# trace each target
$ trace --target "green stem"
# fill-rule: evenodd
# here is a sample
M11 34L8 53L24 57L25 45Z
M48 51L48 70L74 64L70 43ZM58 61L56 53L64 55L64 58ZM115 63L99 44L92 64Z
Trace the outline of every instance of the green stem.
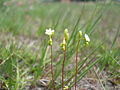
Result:
M52 53L52 44L51 47L51 69L52 81L53 85L52 85L54 89L55 90L56 90L55 87L54 77L53 66Z
M77 90L77 80L78 68L78 52L80 40L79 40L77 45L76 52L76 58L75 59L76 67L75 80L75 90Z
M66 44L65 46L64 55L64 59L62 65L62 90L64 89L64 66L66 58Z

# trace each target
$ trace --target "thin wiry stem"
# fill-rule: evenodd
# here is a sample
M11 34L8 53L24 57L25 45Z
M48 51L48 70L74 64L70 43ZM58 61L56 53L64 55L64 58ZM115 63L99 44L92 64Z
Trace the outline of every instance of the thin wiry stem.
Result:
M76 49L76 56L75 60L76 66L75 79L75 90L77 89L77 80L78 68L78 52L80 40L79 39Z
M54 90L57 90L55 88L54 75L53 68L53 64L52 51L52 44L51 46L51 72L52 78L52 82L53 86L52 84Z
M66 59L66 44L65 46L64 55L64 59L62 65L62 90L64 89L64 66Z

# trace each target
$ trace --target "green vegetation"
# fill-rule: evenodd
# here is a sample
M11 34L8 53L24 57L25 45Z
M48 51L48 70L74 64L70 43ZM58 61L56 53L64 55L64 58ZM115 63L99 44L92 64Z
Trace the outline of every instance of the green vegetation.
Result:
M65 80L64 84L70 88L74 87L74 82L73 80L75 76L75 56L76 48L78 40L78 33L81 29L83 33L87 33L90 37L91 41L88 47L84 47L83 44L80 44L78 52L79 52L78 63L78 71L77 82L86 76L90 78L91 72L96 75L97 80L99 80L102 88L107 89L105 85L107 80L114 80L115 84L119 85L120 83L117 79L120 79L120 20L119 18L120 14L120 3L113 2L109 4L99 3L68 3L70 4L63 3L48 3L32 2L32 4L24 1L22 2L9 2L3 4L3 2L1 3L3 6L0 5L0 86L5 89L16 90L20 89L23 90L29 87L35 87L38 80L45 79L51 80L50 63L50 48L48 45L48 39L45 34L45 30L50 27L56 31L53 38L53 44L52 46L53 50L53 54L52 52L53 58L54 78L56 85L55 85L57 89L61 87L62 62L64 57L63 52L60 48L60 43L62 42L64 35L64 29L68 28L70 35L67 45L66 59L65 66ZM107 76L100 75L103 73L107 73ZM50 83L49 86L48 84L49 88L52 88ZM70 66L72 63L72 67Z

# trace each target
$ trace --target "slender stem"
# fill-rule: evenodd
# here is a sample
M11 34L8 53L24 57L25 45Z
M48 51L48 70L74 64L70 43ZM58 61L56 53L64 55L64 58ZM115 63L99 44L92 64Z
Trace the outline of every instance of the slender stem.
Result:
M62 90L64 89L64 66L66 58L66 44L65 46L64 55L64 59L62 65Z
M76 67L75 80L75 90L77 90L77 80L78 68L78 52L80 40L79 40L77 45L76 52L76 58L75 59Z
M51 47L51 69L52 81L53 86L54 90L56 90L55 87L54 77L53 66L52 53L52 44Z

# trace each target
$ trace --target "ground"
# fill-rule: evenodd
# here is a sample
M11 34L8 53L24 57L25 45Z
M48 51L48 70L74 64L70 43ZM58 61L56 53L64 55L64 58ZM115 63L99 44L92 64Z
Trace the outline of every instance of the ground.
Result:
M55 72L56 80L56 86L60 84L61 76L60 72L61 70L60 61L63 55L59 45L62 41L63 37L63 32L65 28L69 28L68 29L71 36L73 30L77 31L81 30L89 35L91 40L90 47L80 49L79 54L79 64L80 66L87 56L89 56L88 61L82 66L83 68L79 72L78 78L80 76L78 83L78 90L106 90L104 89L113 90L120 90L120 35L119 31L120 27L120 3L116 2L109 3L105 4L102 2L95 3L91 2L83 3L84 2L78 3L50 3L32 2L28 2L18 1L6 1L0 9L0 52L1 50L0 57L0 88L3 88L17 90L21 88L22 90L35 87L36 88L44 88L48 87L48 83L51 78L50 72L49 68L50 56L49 52L50 48L47 44L48 37L45 34L45 29L50 27L55 30L55 33L53 41L54 68ZM73 61L75 54L73 53L75 49L75 43L70 45L68 60L70 61L66 61L66 81L74 72L74 61ZM100 61L91 68L89 66L93 63L99 59L100 57ZM90 69L84 76L84 73L88 66ZM41 85L42 80L46 80L45 85ZM93 54L90 53L97 48ZM72 85L72 80L68 84ZM77 35L72 37L72 38L77 37Z

